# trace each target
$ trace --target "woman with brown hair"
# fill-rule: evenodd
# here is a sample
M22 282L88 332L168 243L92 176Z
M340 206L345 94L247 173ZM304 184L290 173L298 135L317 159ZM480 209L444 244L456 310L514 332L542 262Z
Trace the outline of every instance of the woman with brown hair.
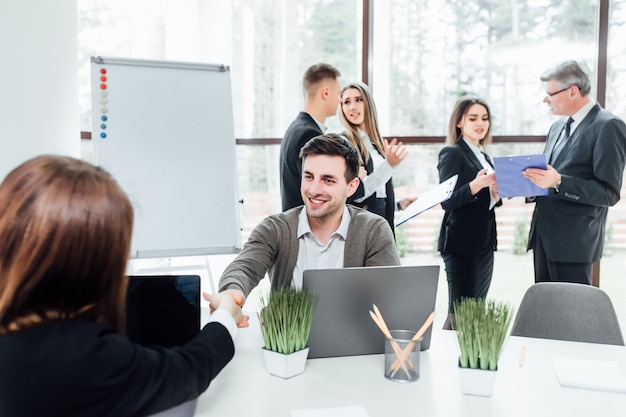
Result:
M24 163L9 173L0 186L0 416L36 416L108 415L137 416L158 412L197 397L234 355L231 332L245 323L241 310L229 296L204 295L216 311L211 322L188 344L172 349L142 347L131 342L123 333L127 278L124 274L130 248L134 212L128 198L115 181L102 169L73 158L58 156L40 156Z
M486 298L493 272L494 252L497 246L496 235L495 206L500 205L494 171L491 160L485 152L487 145L492 141L491 128L491 114L486 101L476 97L466 96L458 100L450 117L446 146L439 153L438 169L440 183L458 174L456 186L449 200L441 204L445 211L441 227L438 244L438 248L444 260L448 284L449 302L449 316L444 325L448 330L453 324L453 302L463 297Z

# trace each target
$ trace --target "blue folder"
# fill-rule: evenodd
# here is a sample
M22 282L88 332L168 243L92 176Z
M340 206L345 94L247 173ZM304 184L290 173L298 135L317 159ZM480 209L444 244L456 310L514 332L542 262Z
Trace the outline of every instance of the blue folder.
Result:
M523 171L528 168L533 168L546 169L547 165L546 157L544 154L522 155L513 156L493 157L499 196L503 198L523 196L522 197L542 196L548 195L548 189L540 188L522 175Z

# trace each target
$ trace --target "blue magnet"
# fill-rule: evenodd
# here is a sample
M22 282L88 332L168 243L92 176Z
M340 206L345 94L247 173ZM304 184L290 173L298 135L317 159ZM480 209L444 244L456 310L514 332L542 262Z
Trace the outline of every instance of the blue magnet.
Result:
M107 134L103 132L100 134L101 138L103 138L103 139L107 137Z
M106 129L107 125L104 123L103 123L100 125L101 129Z
M109 118L105 115L102 115L101 118L102 121L107 121L108 119Z

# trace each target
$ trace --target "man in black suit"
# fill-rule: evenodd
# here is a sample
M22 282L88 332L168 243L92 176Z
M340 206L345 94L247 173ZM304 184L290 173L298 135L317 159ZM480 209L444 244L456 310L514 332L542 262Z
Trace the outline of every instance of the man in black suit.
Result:
M319 63L308 68L303 77L303 84L306 100L305 106L288 128L281 143L280 156L280 183L282 206L283 211L304 204L301 195L300 190L302 171L302 162L299 156L301 147L311 139L324 133L326 129L324 123L326 118L336 114L341 94L341 87L338 81L340 74L338 70L329 64Z
M524 176L540 187L550 189L548 195L537 197L530 230L528 248L534 251L535 282L550 281L562 281L591 284L593 263L601 258L603 247L608 207L614 205L619 201L626 156L626 126L622 120L603 109L589 97L590 85L588 77L576 61L566 61L547 71L541 77L547 94L544 100L550 107L554 114L568 116L554 123L549 130L544 152L548 160L547 169L526 169Z

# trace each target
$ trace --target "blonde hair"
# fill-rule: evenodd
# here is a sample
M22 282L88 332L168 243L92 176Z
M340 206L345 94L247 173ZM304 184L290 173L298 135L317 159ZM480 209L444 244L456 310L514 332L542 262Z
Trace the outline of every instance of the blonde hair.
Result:
M385 156L383 140L379 129L375 104L369 88L366 84L359 82L356 82L346 85L342 90L342 96L347 89L355 89L359 91L363 99L364 107L364 131L368 134L370 139L374 146L383 157ZM343 104L340 113L340 117L343 124L346 129L346 136L351 143L356 147L364 163L369 159L369 153L358 130L358 127L349 121L343 113Z
M88 163L69 157L47 155L34 158L15 168L0 185L0 334L17 331L54 320L65 320L78 317L112 325L123 332L126 286L125 267L129 255L133 221L133 208L127 196L107 172Z

